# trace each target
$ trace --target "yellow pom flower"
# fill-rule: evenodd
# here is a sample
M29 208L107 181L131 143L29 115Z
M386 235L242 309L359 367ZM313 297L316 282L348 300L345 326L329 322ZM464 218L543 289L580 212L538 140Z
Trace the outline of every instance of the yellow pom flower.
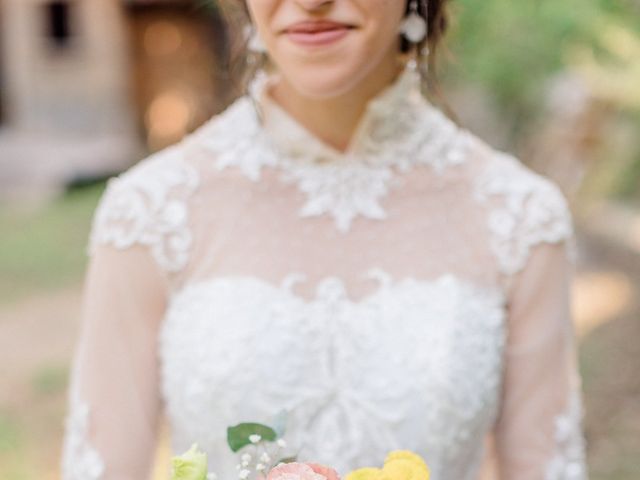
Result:
M388 454L382 469L369 467L356 470L348 474L344 480L429 480L430 476L429 468L420 456L410 451L404 450L397 450Z
M347 474L344 480L392 480L387 478L382 470L378 468L366 467L358 469Z
M397 450L389 454L385 460L383 470L385 476L392 480L429 480L430 472L424 460L418 455L412 452L404 450Z
M397 460L405 460L410 461L416 464L416 465L420 465L426 468L426 464L422 458L417 454L411 451L407 450L397 450L389 453L385 460L385 464L392 461Z

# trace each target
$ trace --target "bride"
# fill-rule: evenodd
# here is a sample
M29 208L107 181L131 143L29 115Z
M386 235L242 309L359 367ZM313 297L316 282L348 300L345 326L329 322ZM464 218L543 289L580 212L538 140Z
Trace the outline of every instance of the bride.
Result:
M64 480L137 480L149 478L161 418L167 418L174 452L181 453L196 441L208 454L213 469L222 479L236 479L235 460L226 446L226 427L245 421L269 423L285 412L285 439L300 459L333 465L343 475L355 468L378 465L391 449L410 449L426 459L435 480L477 479L491 466L499 480L585 480L581 395L570 309L570 288L575 253L571 213L557 186L507 154L496 151L448 119L420 93L423 73L446 27L445 0L359 0L247 0L240 3L252 32L247 59L265 57L267 65L253 76L248 91L182 141L148 157L108 183L93 220L82 311L83 324L72 373L62 466Z

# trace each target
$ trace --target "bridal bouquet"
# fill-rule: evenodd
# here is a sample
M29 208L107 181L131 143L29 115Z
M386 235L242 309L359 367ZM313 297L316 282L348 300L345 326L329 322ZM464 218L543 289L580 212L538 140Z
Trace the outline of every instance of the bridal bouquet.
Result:
M229 446L234 453L240 454L240 463L237 465L239 480L342 480L336 470L328 466L313 463L296 461L296 457L279 457L287 444L272 427L256 423L244 423L227 428L227 439ZM429 480L430 473L425 461L418 455L408 450L396 450L389 453L384 461L382 468L367 467L357 469L347 474L344 480ZM206 454L199 450L198 444L193 444L187 453L172 458L172 469L171 480L217 480L216 474L209 472Z

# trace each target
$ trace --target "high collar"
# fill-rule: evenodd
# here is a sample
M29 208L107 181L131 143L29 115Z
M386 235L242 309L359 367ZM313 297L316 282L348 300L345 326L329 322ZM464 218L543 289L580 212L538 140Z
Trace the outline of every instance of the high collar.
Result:
M283 181L295 183L308 197L299 214L304 217L331 213L340 232L347 232L353 219L360 215L374 219L382 219L387 215L379 202L395 183L395 171L406 172L415 167L429 167L439 174L448 169L465 164L474 137L458 127L420 94L419 73L404 69L393 82L368 102L347 151L341 152L320 140L277 104L267 91L274 78L264 75L260 76L252 83L250 95L241 96L221 114L215 116L194 134L189 137L194 148L210 152L217 170L235 167L254 182L260 181L262 169L267 167L279 170Z
M378 155L392 143L406 140L404 133L408 134L417 127L408 125L406 121L416 117L416 109L432 108L420 93L420 80L419 73L405 66L390 84L369 100L346 150L341 151L325 142L311 132L274 100L269 89L278 79L277 74L259 74L250 85L250 93L255 102L266 135L279 152L296 161L305 163L362 162L370 163L375 162Z

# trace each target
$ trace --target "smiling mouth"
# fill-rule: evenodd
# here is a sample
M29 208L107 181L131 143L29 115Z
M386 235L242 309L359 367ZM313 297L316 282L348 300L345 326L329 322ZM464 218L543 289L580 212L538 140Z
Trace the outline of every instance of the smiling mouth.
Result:
M351 30L355 29L355 26L347 24L329 21L311 21L307 22L302 22L291 26L284 30L284 34L293 42L305 46L317 46L329 44L338 41L347 35Z

